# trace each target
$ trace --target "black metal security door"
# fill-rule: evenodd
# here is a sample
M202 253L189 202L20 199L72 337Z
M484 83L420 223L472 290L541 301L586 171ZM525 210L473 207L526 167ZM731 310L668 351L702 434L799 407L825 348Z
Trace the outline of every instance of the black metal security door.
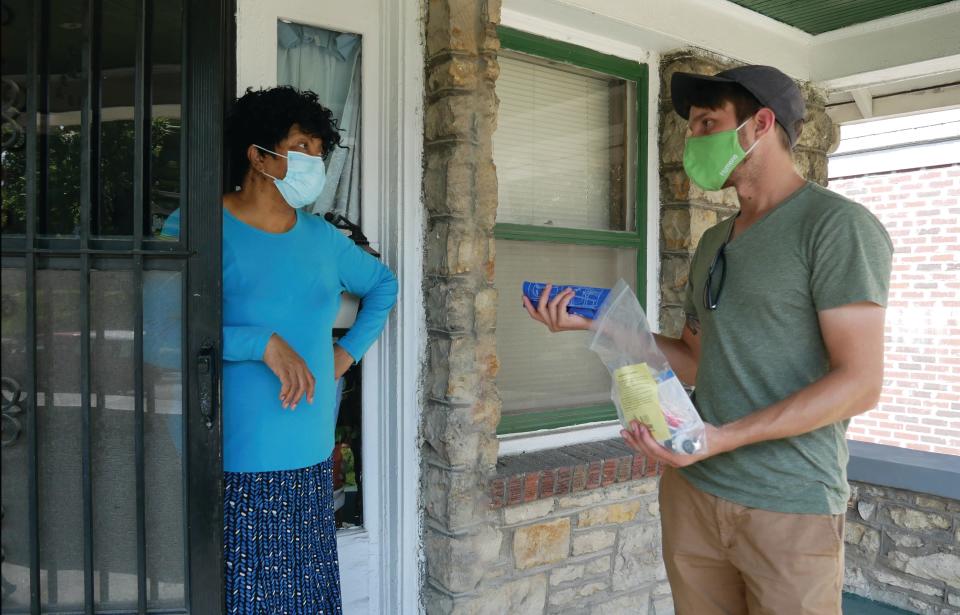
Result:
M2 515L2 613L222 613L222 559L221 446L219 413L220 267L223 108L232 82L232 2L228 0L2 0L2 207L0 225L2 232Z

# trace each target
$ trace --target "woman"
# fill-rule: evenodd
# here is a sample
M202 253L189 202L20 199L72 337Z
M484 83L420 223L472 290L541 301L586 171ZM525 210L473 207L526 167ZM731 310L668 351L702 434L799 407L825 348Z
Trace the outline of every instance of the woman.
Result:
M331 455L334 443L335 383L377 338L396 299L397 283L394 274L325 221L300 209L315 202L324 186L324 157L340 140L329 110L320 105L315 94L280 87L247 93L238 100L226 123L226 139L238 190L223 196L223 439L225 476L224 533L227 613L262 614L328 614L341 612L334 518ZM349 333L334 344L331 331L343 291L362 297L362 307Z

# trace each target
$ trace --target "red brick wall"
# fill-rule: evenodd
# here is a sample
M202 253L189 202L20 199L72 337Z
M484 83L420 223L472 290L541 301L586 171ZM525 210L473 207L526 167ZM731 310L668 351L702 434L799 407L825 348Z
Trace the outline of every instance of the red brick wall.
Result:
M960 164L942 167L830 180L829 188L866 206L885 225L895 244L892 280L887 314L885 384L880 403L876 409L852 420L848 436L852 439L949 454L960 455Z

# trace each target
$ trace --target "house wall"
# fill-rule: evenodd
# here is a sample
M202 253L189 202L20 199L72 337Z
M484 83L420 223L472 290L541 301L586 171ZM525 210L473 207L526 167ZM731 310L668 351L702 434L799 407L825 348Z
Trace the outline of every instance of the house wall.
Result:
M618 438L499 458L495 430L501 409L495 383L496 372L493 227L498 200L490 137L496 125L497 24L500 6L496 0L433 0L427 3L424 200L426 209L424 280L428 329L428 366L424 386L422 489L425 554L424 606L427 613L489 614L592 613L672 613L673 609L661 559L656 465L628 450ZM659 111L660 180L664 264L663 295L662 330L678 332L679 316L668 310L679 305L672 299L684 283L689 260L703 230L737 208L735 195L698 193L685 178L679 165L684 128L670 108L666 82L675 70L716 71L730 61L697 51L684 51L662 58ZM815 181L826 183L826 153L836 141L836 131L824 111L821 93L805 85L809 106L807 127L797 155L798 170ZM862 493L879 500L904 502L906 497L864 485ZM886 583L887 576L875 574L876 560L861 562L867 583ZM852 528L880 529L862 517ZM952 532L956 529L955 514L944 501ZM947 601L947 581L939 580L940 598ZM928 504L915 499L910 503L929 513Z
M846 550L845 590L864 597L926 615L943 615L960 612L960 501L852 481L845 536Z
M877 409L853 419L848 434L853 439L960 456L960 164L833 179L828 187L869 208L887 228L895 247L886 329L886 363L884 388ZM908 152L903 158L908 165L910 160Z

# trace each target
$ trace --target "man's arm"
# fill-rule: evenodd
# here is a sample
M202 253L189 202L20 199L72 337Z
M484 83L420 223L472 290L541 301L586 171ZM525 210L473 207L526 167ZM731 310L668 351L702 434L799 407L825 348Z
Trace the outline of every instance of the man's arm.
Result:
M694 316L688 314L680 339L673 338L658 334L653 334L659 349L666 357L671 366L681 381L689 385L695 384L700 355L701 343L701 333L699 320Z
M781 401L738 420L719 427L707 425L707 452L700 455L677 455L658 444L646 428L635 423L631 430L622 432L627 443L639 451L675 467L690 465L708 457L755 443L800 435L857 415L873 408L878 401L883 381L884 329L885 309L877 304L862 302L825 310L818 313L821 331L830 360L830 371L824 377Z

